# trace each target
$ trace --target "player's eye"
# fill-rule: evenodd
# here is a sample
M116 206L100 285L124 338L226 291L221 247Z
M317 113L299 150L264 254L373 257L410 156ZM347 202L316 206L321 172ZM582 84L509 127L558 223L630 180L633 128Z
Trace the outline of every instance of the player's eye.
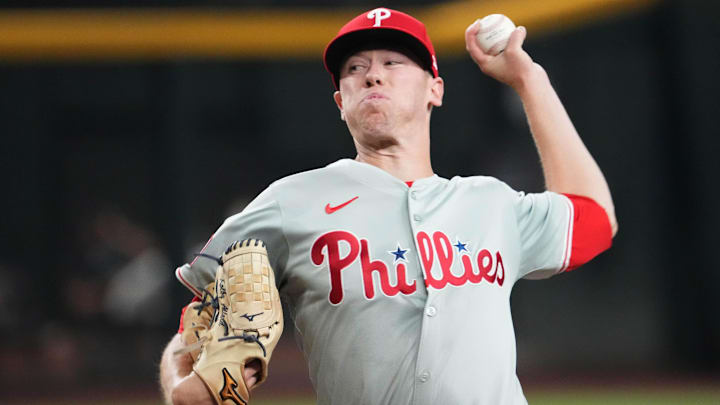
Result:
M348 72L357 72L362 70L363 69L363 65L359 64L350 64L348 67Z

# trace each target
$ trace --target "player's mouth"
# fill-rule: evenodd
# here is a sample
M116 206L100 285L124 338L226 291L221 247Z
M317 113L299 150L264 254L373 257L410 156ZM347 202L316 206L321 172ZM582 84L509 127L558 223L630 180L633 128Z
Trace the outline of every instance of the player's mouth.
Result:
M372 92L367 95L363 98L363 101L370 101L387 99L389 98L380 93L376 92Z

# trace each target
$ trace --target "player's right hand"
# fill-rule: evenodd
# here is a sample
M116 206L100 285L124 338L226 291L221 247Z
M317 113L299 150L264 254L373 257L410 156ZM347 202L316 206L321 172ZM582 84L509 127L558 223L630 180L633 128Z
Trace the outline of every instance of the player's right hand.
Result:
M538 64L534 63L532 59L524 50L522 46L527 33L525 27L519 26L511 35L504 51L495 56L486 53L482 50L477 42L476 36L480 26L477 20L466 29L465 34L466 49L475 62L485 74L507 85L520 92L527 81L538 69L543 70Z
M253 360L245 365L245 369L243 371L243 378L245 382L248 389L252 388L258 380L262 368L261 364L259 360Z

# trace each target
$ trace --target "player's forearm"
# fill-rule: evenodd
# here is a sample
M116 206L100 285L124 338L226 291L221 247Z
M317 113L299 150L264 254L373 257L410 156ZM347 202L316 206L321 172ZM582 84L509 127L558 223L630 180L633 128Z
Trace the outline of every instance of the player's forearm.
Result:
M534 69L516 89L523 102L529 125L541 159L547 189L554 192L580 195L591 198L604 208L608 216L614 235L617 229L614 207L609 188L601 170L583 143L543 68L536 64Z
M184 345L179 334L176 334L171 340L163 353L160 366L160 381L165 403L169 405L194 404L198 405L201 404L213 405L215 404L201 380L192 373L192 359L189 354L175 355L175 351L184 347Z
M174 352L182 347L182 342L178 333L171 340L165 349L162 356L160 367L160 384L166 404L172 404L172 391L180 382L180 381L192 371L192 361L188 362L187 356L175 356Z

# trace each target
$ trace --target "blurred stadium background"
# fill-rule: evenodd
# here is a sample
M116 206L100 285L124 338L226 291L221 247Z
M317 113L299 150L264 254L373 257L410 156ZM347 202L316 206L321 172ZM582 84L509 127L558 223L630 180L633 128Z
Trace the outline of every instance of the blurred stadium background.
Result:
M426 22L434 42L446 88L445 105L432 115L434 169L442 176L483 174L499 177L518 190L542 191L541 172L518 99L507 89L481 74L464 52L463 31L474 19L497 11L528 27L527 51L548 71L579 132L604 171L614 194L620 227L613 249L578 271L546 281L517 283L512 299L518 350L518 372L532 404L720 404L720 270L717 259L720 236L720 155L720 5L715 0L495 0L491 1L233 0L4 0L0 5L0 175L4 189L0 225L0 403L160 404L156 373L161 351L177 327L179 310L191 297L173 278L174 267L189 260L224 218L240 209L275 178L353 156L353 145L330 97L333 88L320 59L325 44L347 19L366 9L383 6L407 10ZM274 358L270 381L257 391L258 403L313 403L303 356L287 332Z

